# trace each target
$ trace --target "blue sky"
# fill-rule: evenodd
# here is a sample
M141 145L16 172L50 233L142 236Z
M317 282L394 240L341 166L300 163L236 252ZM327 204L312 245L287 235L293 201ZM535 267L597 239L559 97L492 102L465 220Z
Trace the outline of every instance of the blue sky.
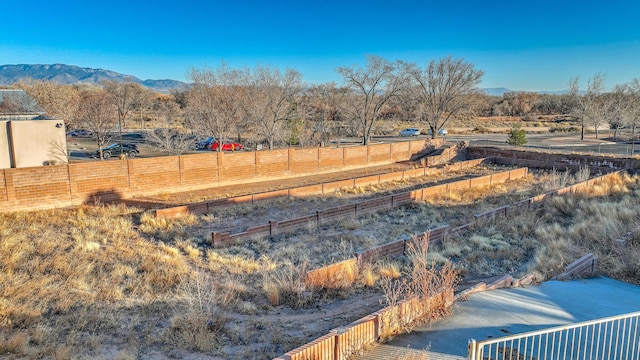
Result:
M282 68L291 67L301 72L305 81L316 83L341 80L334 70L337 66L363 65L367 54L380 55L391 61L398 59L423 65L430 60L448 56L464 58L486 73L481 86L533 91L566 89L569 80L577 76L584 82L597 73L605 73L608 87L640 77L640 4L637 0L585 1L542 0L538 1L403 1L328 0L324 1L197 1L191 0L163 1L129 0L97 1L3 0L0 4L0 64L48 64L59 63L111 70L145 79L169 79L184 80L189 67L216 67L223 61L234 67L265 65Z

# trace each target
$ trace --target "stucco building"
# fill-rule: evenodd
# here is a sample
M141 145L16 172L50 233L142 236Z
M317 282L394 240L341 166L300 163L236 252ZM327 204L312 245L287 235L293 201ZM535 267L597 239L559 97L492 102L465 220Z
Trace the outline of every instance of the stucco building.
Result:
M67 151L64 122L47 116L43 108L30 96L22 90L10 89L0 89L0 169L40 166L67 163Z

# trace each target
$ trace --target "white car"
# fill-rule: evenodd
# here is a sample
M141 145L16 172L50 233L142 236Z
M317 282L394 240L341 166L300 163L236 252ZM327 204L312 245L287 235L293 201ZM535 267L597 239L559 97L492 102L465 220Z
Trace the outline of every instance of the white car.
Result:
M442 136L443 135L447 135L448 133L449 132L445 129L439 129L438 131L438 135ZM432 130L428 130L428 135L431 135L432 134Z
M410 136L416 136L421 135L420 130L417 128L409 128L402 130L399 132L399 136L403 137Z

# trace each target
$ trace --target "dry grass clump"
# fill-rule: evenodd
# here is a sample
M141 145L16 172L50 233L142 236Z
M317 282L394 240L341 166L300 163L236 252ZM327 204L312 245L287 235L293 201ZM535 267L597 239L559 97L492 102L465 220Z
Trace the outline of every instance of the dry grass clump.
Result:
M382 276L386 278L392 279L396 279L400 277L402 274L400 268L401 270L401 266L399 263L395 262L385 262L378 265L378 273Z
M199 218L196 216L191 214L186 216L173 219L156 218L155 215L150 212L144 212L140 217L139 231L144 234L150 235L165 241L171 241L176 238L189 238L189 228L199 224Z
M290 264L281 268L270 274L263 284L263 289L272 306L286 305L294 309L299 309L308 306L313 300L313 293L307 285L306 278L306 266L296 267Z
M369 266L367 266L361 271L362 281L365 286L370 287L374 287L378 281L379 277L375 272L373 268Z
M354 285L359 275L359 270L356 261L352 259L318 269L315 270L306 275L305 282L308 286L327 289L346 289Z

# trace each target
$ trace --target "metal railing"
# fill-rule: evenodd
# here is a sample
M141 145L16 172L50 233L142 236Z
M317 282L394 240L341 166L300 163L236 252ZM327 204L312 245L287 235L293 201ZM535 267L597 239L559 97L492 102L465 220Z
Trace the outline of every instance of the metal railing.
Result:
M475 360L609 360L640 360L640 312L626 314L573 324L483 341L470 340L468 346L468 360Z

